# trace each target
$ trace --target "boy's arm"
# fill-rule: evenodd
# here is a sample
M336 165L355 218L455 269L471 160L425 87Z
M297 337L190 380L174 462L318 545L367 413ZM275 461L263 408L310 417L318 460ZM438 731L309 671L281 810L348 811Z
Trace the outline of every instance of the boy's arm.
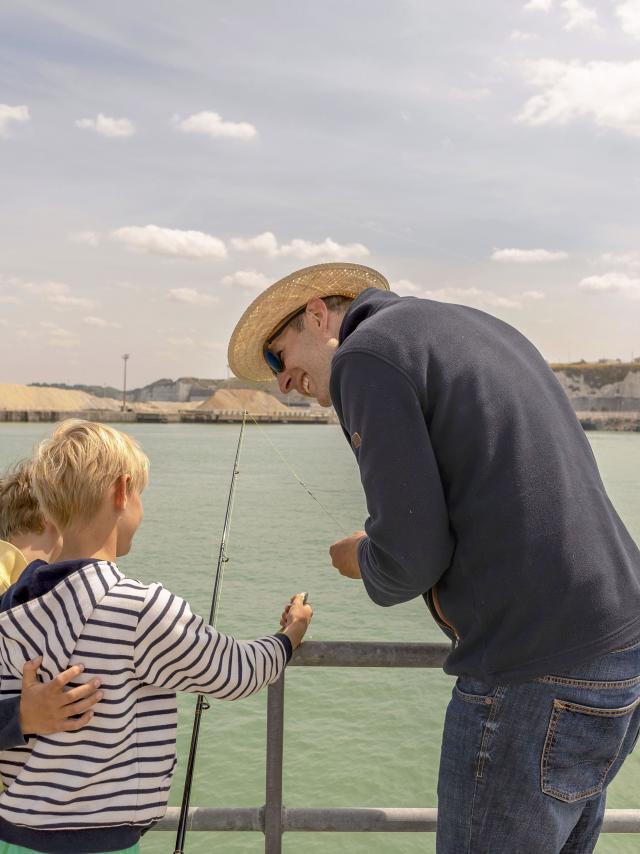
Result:
M209 694L219 699L233 700L248 696L278 678L292 655L292 643L288 636L283 634L267 636L253 641L241 641L218 632L198 616L193 614L187 602L171 593L159 584L151 584L140 616L136 633L135 650L136 675L143 683L173 690Z

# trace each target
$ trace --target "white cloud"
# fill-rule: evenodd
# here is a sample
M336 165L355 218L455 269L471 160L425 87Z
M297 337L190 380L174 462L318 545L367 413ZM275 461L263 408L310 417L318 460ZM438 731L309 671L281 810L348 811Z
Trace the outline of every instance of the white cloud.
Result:
M96 248L99 244L100 240L100 236L97 232L86 230L88 231L82 231L71 233L68 238L73 242L87 245Z
M271 257L276 257L278 254L278 243L275 235L271 232L265 232L253 238L233 238L231 241L232 247L240 251L254 251L263 253Z
M48 346L62 348L74 348L79 346L79 342L74 334L68 330L64 329L49 321L41 321L39 325L43 328L48 336L47 342Z
M8 127L11 122L16 122L20 123L29 121L30 117L27 105L12 106L5 104L0 104L0 137L4 137L8 135Z
M174 347L185 348L191 348L195 346L195 342L192 338L188 337L168 337L167 341L170 345Z
M560 5L566 13L566 19L564 29L569 31L580 29L600 30L597 21L597 13L595 9L587 7L579 0L563 0Z
M534 96L527 101L516 119L531 126L550 124L565 124L574 119L582 117L590 118L599 126L615 129L634 136L640 136L640 60L625 62L567 62L545 59L524 64L525 74L530 84L541 90L540 94Z
M527 11L538 11L549 12L553 4L553 0L529 0L523 8Z
M401 279L390 283L391 290L396 293L403 296L414 296L422 293L423 289L418 286L408 279Z
M130 249L141 252L175 257L192 258L224 258L227 254L227 250L223 240L199 231L167 229L150 224L142 227L135 226L123 227L112 232L112 238L124 244Z
M427 298L447 302L466 304L481 308L503 308L522 309L521 301L499 295L491 291L484 291L475 287L466 288L454 287L447 287L438 289L422 291L420 295Z
M135 134L135 127L129 119L125 118L117 118L109 117L99 112L97 118L93 119L87 118L76 120L75 125L79 128L92 130L101 135L112 138L122 138L131 136Z
M117 323L108 321L102 317L94 316L87 316L83 318L83 323L90 326L101 328L121 328L121 325Z
M182 120L177 115L172 118L173 123L177 130L186 133L193 133L206 135L213 138L229 138L247 141L257 137L257 131L254 125L246 122L234 122L224 121L217 112L203 111Z
M35 295L45 297L47 301L52 304L57 308L91 308L93 304L92 300L85 298L73 296L71 289L66 283L51 280L40 282L27 282L19 280L15 280L15 284L24 290Z
M416 296L440 301L469 304L483 308L505 308L522 309L522 301L531 300L540 300L545 299L545 294L539 291L526 291L519 294L517 298L505 297L490 291L484 291L475 287L464 288L456 287L447 287L436 289L424 289L407 279L401 279L391 283L391 290L402 296Z
M174 301L200 305L213 303L219 301L216 297L206 294L201 293L191 288L184 287L168 290L167 298Z
M234 238L231 242L233 247L240 251L253 251L260 252L270 257L290 257L305 260L325 259L338 260L368 256L370 253L367 247L359 243L346 244L342 245L329 238L320 243L315 243L302 239L296 238L286 244L279 245L275 235L271 232L265 232L253 238Z
M483 100L492 95L492 90L486 87L458 88L455 87L448 90L448 94L451 98L461 100Z
M511 41L522 42L529 41L537 37L535 34L518 30L513 30L509 37Z
M77 297L64 293L54 294L48 297L48 301L55 306L62 308L83 308L87 309L93 307L93 302L89 299Z
M248 289L262 289L266 287L270 281L264 274L254 271L238 271L232 274L224 276L221 282L225 285L234 285Z
M626 0L626 2L621 3L616 7L615 12L621 22L622 27L625 33L635 38L640 39L640 0Z
M605 263L619 265L631 268L640 267L640 252L629 252L627 253L605 253L601 256L601 260Z
M0 294L0 304L20 304L21 300L17 297L13 295L6 295Z
M514 263L546 263L563 260L568 258L568 253L561 251L551 251L544 249L533 249L529 250L510 248L508 249L495 249L491 256L491 260L499 262Z
M633 299L640 299L640 278L633 278L623 273L617 272L610 272L600 276L593 276L582 279L579 284L580 289L595 293L617 293Z

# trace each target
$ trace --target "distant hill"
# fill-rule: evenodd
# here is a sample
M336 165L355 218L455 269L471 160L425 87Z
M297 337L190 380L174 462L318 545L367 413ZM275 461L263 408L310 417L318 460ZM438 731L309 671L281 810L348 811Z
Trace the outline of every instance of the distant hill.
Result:
M182 377L175 380L168 378L161 378L143 387L127 390L127 402L151 402L156 401L189 402L206 401L219 389L247 389L266 392L276 398L286 406L297 406L310 407L309 399L295 392L285 396L280 392L276 381L271 381L255 383L237 378L221 379ZM48 387L74 391L79 391L98 397L122 399L122 390L109 386L57 383L31 383L30 386L39 387Z
M630 362L612 361L561 363L550 364L577 412L640 412L640 359ZM271 395L285 406L314 407L315 402L295 392L283 396L275 381L254 383L236 378L224 379L182 377L177 379L161 378L146 386L127 391L127 402L134 403L172 402L176 403L203 403L210 400L217 391L246 389ZM65 390L83 392L98 398L122 399L122 391L115 388L96 385L78 385L33 383L33 386L43 387L48 386Z

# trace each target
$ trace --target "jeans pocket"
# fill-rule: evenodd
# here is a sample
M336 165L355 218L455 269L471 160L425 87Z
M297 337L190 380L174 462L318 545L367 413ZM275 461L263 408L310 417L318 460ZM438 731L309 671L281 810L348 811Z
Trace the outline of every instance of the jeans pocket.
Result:
M464 702L480 704L491 705L493 697L498 688L473 677L465 676L461 676L457 678L454 688L454 694Z
M569 803L590 797L602 791L607 780L608 773L618 756L635 710L640 703L640 699L624 707L611 709L592 707L555 699L543 750L541 766L541 787L543 792L559 800Z

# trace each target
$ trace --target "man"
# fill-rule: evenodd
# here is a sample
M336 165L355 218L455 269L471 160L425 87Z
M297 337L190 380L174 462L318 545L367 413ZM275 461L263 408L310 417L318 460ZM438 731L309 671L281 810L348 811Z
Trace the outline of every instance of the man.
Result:
M444 670L458 677L446 715L439 777L437 850L441 854L546 854L593 851L602 822L606 788L635 744L640 728L640 554L606 495L591 449L562 388L538 351L516 329L489 315L468 307L394 295L378 272L353 264L324 264L299 271L271 286L252 303L236 326L229 347L229 365L238 376L262 381L274 372L282 392L297 390L328 407L332 402L359 466L369 514L365 529L331 546L332 563L343 575L361 579L371 599L385 607L423 595L434 618L453 642Z

